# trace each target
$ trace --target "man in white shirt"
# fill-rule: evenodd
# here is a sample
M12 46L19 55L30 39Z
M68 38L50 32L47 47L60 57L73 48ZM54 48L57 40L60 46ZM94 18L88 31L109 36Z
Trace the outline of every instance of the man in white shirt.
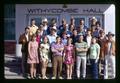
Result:
M56 33L56 29L55 28L51 28L50 32L52 32L48 35L47 36L49 40L50 45L56 41L57 34Z
M45 19L42 19L42 23L43 27L44 30L47 35L49 34L48 23L48 22L47 18L43 18Z
M92 37L91 33L91 29L89 27L87 30L87 33L84 39L85 43L86 41L88 46L87 57L87 65L90 65L89 54L90 54L89 51L91 50L89 50L91 43Z

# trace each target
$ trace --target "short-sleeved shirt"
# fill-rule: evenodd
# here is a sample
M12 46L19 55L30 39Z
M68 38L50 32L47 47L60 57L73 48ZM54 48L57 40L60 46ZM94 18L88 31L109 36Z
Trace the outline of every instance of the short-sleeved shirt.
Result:
M57 35L47 35L47 36L49 40L50 45L56 41L56 39Z
M80 42L75 43L75 47L78 48L88 48L88 47L87 43L83 41L84 42L78 43ZM86 51L76 51L77 56L81 56L82 57L86 56Z
M62 43L65 45L67 45L67 38L62 38Z
M100 48L99 44L95 43L97 44L92 44L90 47L90 59L96 59L98 54L98 52L100 49Z
M54 56L62 56L63 55L63 51L58 51L58 49L63 48L64 48L64 45L62 43L60 44L53 43L51 46L51 49L55 51L52 51Z

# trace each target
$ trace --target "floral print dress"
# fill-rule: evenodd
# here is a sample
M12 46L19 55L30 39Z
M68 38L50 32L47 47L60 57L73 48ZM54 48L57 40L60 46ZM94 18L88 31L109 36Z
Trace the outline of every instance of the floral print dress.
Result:
M74 46L72 44L70 45L66 45L65 48L65 62L64 60L65 64L73 64L74 60L74 52L73 54L74 50Z

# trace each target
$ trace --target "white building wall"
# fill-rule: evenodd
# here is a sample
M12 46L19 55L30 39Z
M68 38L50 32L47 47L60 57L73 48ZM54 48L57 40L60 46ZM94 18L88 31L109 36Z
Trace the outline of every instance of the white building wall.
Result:
M105 29L105 33L111 32L115 34L115 5L112 4L104 13L104 20L105 24L104 22Z
M105 32L108 32L110 30L115 33L115 9L114 5L110 7L109 8L110 4L77 4L73 5L67 4L68 7L66 8L74 8L72 9L76 8L78 9L78 13L77 14L93 14L91 15L98 14L105 14L105 19L104 17L105 22L104 26L105 28ZM27 25L26 18L26 14L28 14L27 8L28 9L33 9L40 8L44 9L49 8L59 8L63 9L63 4L16 4L16 39L17 43L20 35L21 34L24 32L24 29ZM67 12L65 13L58 13L56 14L60 14L60 23L61 23L62 18L66 18L68 24L70 19L70 14L74 14L72 13L67 13ZM101 10L101 12L88 12L83 10L90 10L91 8L98 11L99 10ZM53 14L51 13L46 13L49 14ZM41 13L36 13L39 14ZM75 14L77 13L73 13ZM112 28L109 28L110 27Z

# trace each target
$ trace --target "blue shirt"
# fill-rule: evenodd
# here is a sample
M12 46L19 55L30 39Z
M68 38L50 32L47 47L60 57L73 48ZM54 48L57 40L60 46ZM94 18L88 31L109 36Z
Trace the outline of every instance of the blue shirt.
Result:
M63 38L62 37L62 41L63 45L67 45L67 39Z
M49 40L50 45L54 42L56 41L56 37L58 37L56 35L52 36L54 35L47 35L47 36Z
M99 31L97 30L96 29L93 33L93 37L97 37L98 39L99 35Z

